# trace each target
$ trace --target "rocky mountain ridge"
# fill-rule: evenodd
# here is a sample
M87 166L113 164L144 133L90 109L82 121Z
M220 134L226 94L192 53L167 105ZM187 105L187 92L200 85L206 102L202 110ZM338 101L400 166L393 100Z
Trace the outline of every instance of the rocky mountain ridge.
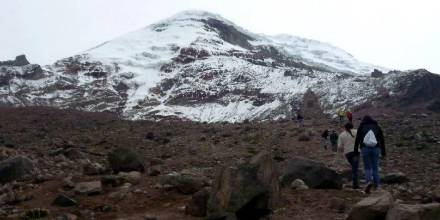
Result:
M391 106L422 106L434 111L438 110L437 92L440 84L440 77L425 70L405 71L393 71L360 62L343 50L321 42L286 35L272 36L254 34L217 15L205 12L189 11L104 43L81 54L66 58L44 67L28 63L24 57L0 63L0 104L10 106L50 106L60 108L71 108L88 111L111 111L129 119L146 119L177 118L186 120L214 122L220 121L239 122L246 120L258 120L290 118L292 113L302 108L304 94L309 92L316 96L320 106L325 113L333 113L342 108L353 108L367 104L378 103Z

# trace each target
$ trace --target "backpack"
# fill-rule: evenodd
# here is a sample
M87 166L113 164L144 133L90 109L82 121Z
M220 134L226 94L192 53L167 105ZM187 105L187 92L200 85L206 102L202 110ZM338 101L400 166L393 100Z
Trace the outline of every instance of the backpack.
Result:
M366 145L364 146L371 147L375 147L377 144L377 140L373 131L371 130L370 129L364 137L363 142Z

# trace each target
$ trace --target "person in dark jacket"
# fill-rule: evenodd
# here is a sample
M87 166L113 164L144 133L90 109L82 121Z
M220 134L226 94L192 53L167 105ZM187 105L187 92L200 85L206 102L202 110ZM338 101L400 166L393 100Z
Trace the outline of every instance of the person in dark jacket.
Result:
M297 122L299 126L300 127L304 127L304 118L300 112L298 112L297 115Z
M354 148L354 153L359 153L359 147L361 151L364 164L364 168L365 178L367 182L367 186L365 190L366 193L370 193L372 187L377 188L379 185L380 180L379 173L379 156L380 152L384 159L386 155L384 136L381 128L376 121L369 116L365 115L357 131ZM365 136L370 132L368 131L372 131L376 140L376 144L373 146L367 146L365 143Z
M328 142L329 133L328 129L325 129L323 133L321 134L322 140L321 138L321 143L323 146L325 150L327 150L327 146Z
M335 130L332 130L331 134L330 135L331 150L334 152L338 152L337 151L338 135Z

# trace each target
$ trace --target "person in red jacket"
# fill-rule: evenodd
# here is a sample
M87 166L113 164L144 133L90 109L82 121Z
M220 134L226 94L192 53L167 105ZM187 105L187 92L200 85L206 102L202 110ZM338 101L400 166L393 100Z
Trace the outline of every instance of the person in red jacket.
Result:
M348 111L346 112L346 116L350 123L352 123L352 121L353 117L352 112Z

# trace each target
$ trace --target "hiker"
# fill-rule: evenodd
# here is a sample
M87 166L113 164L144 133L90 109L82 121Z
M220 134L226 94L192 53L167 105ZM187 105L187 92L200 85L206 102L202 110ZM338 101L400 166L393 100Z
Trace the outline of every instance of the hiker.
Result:
M337 114L338 115L340 124L342 123L345 116L345 111L343 111L342 109L338 111Z
M353 117L352 112L348 111L346 112L346 116L350 123L352 123L352 119Z
M354 152L355 139L356 137L357 132L354 128L352 123L348 122L349 123L346 123L344 127L344 131L339 135L338 142L338 154L345 157L347 160L351 167L352 175L352 188L355 189L359 189L359 181L358 177L359 161L360 157L359 153Z
M331 150L334 152L337 152L337 147L338 135L335 130L332 130L331 134L330 135Z
M304 127L304 119L300 112L298 112L297 115L297 122L299 126L300 127Z
M382 130L376 121L369 116L365 115L357 131L354 148L354 152L358 154L360 147L364 164L365 177L367 184L365 191L368 195L371 191L371 188L377 189L380 183L379 168L379 156L380 152L383 158L386 157L384 136Z
M329 133L328 129L325 129L323 133L321 134L322 140L321 138L321 143L323 146L325 150L327 150L327 146L328 142Z

